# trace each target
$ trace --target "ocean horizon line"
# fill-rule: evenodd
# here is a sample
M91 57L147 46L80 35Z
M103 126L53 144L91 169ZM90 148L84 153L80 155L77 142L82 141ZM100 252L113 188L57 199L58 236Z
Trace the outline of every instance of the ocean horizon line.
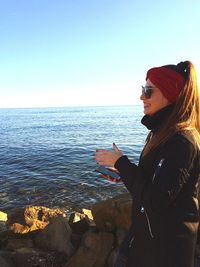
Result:
M137 103L133 103L135 104L117 104L101 105L77 105L61 106L40 106L36 107L38 106L26 107L0 107L0 110L21 109L57 109L62 108L60 109L65 108L78 108L101 107L121 107L125 106L123 107L138 106L142 106L142 102L141 104Z

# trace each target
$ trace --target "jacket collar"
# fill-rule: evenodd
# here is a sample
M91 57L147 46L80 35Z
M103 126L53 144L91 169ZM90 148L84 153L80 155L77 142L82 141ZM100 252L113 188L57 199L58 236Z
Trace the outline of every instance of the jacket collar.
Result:
M171 104L161 109L151 116L150 115L146 115L142 118L141 123L148 128L148 129L153 131L154 132L158 129L163 122L164 121L168 118L172 111L174 106L174 104Z

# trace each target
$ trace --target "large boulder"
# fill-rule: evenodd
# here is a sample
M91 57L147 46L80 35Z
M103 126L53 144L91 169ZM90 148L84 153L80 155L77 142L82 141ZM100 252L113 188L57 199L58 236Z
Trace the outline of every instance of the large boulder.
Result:
M72 231L68 223L66 218L60 216L60 217L55 218L47 225L45 229L41 230L37 235L34 240L35 246L38 248L46 250L55 251L66 254L67 256L71 256L74 250L70 240Z
M108 259L108 257L111 252L114 242L114 238L113 234L104 232L96 232L88 231L83 237L82 242L76 253L73 255L65 267L103 267L105 266Z
M126 193L125 193L104 201L102 201L98 203L93 205L92 210L93 217L95 222L98 229L104 231L114 231L118 228L121 228L127 230L129 229L131 221L131 210L132 200L130 194Z
M61 210L57 209L52 209L41 206L32 206L30 207L26 207L23 209L14 209L8 213L8 219L7 223L8 229L15 233L20 233L24 234L33 231L40 229L44 229L48 224L50 219L58 216L61 215L65 216Z
M1 254L0 256L0 266L3 267L14 267L10 261L11 260L4 258Z

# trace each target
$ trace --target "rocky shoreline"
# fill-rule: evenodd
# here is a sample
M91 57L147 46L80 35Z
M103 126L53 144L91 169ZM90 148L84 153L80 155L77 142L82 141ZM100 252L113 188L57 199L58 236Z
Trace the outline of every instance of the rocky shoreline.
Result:
M19 209L14 209L6 213L0 210L0 267L31 267L35 266L40 267L112 267L118 250L119 245L130 225L131 211L131 199L130 194L126 193L98 203L94 204L90 210L84 208L80 211L74 212L69 216L58 209L50 209L46 207L38 206L30 206ZM197 245L196 254L196 267L200 267L200 252L199 245Z

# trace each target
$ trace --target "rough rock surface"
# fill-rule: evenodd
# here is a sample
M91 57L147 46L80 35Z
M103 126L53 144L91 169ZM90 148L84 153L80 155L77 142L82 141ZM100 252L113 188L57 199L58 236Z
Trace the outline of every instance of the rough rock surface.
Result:
M110 199L99 202L92 207L92 210L84 209L80 212L75 212L68 216L58 209L51 209L44 207L34 206L21 209L14 209L6 213L0 211L0 242L0 267L113 267L113 263L117 253L119 245L124 237L130 224L131 216L131 199L129 194L123 194ZM198 242L196 249L195 267L200 267L200 246Z
M92 206L92 213L94 218L94 222L95 222L98 229L108 231L112 231L117 229L118 228L122 228L128 230L130 225L131 217L131 206L132 200L129 194L122 194L118 196L108 200L102 201Z

